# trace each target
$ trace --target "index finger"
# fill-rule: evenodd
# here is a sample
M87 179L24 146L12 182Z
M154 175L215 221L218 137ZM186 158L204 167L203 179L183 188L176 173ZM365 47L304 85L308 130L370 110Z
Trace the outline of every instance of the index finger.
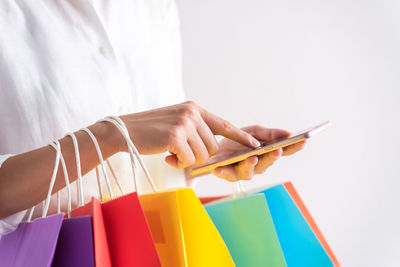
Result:
M236 127L229 122L221 118L214 114L202 109L200 113L204 121L208 126L214 134L221 135L227 138L249 147L256 148L260 146L260 142L250 134Z

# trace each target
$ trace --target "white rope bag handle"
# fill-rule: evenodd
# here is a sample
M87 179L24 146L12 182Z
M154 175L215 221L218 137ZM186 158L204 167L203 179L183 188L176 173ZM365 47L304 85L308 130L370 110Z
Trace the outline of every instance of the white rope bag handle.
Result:
M115 182L118 188L122 195L124 195L124 191L122 189L120 184L112 167L108 160L106 160L106 162L111 172ZM100 177L98 165L95 169L97 183L99 191L100 199L103 199L102 189Z
M135 173L135 164L134 157L135 157L131 147L127 144L128 145L130 158L131 166L133 175L134 187L134 191L136 191L137 193L138 188ZM118 123L115 121L111 119L106 118L106 119L101 120L98 122L111 122L113 124L118 128ZM115 178L117 181L116 177Z
M82 128L82 130L86 132L90 137L94 144L100 161L100 163L104 177L106 181L107 188L110 195L110 198L113 199L114 197L112 190L110 181L106 171L103 157L101 152L100 147L96 138L91 131L87 128ZM100 190L100 194L102 194L101 192ZM102 196L101 197L102 199Z
M115 171L114 170L111 164L107 158L106 162L109 169L118 188L121 194L121 195L125 195L125 193L123 189L120 184Z
M42 214L42 218L46 217L47 215L50 203L52 192L55 182L60 161L61 153L60 143L57 140L56 145L56 160L52 176L50 182L50 184L47 196L45 201L44 208Z
M57 174L59 164L61 155L60 146L59 142L57 140L55 150L56 148L56 158L53 171L50 182L48 193L46 199L43 203L43 208L42 217L45 217L47 214L51 197L51 193L54 186L55 181ZM29 212L27 220L29 222L31 221L33 213L35 206L33 206L29 211Z
M76 164L77 174L77 187L78 201L78 205L79 207L84 205L84 199L83 182L82 178L81 167L79 151L79 147L75 134L71 132L72 133L68 133L67 136L70 136L73 142L74 149L75 155Z
M109 118L114 120L118 122L125 132L124 137L130 146L134 153L148 181L152 187L153 191L156 192L157 190L154 181L151 176L138 151L132 140L128 130L124 122L117 116L110 116ZM118 127L117 127L120 131L122 133L120 128Z
M68 173L65 161L62 154L61 147L60 145L60 158L62 166L65 182L66 183L67 199L68 202L67 209L68 218L72 217L71 216L72 202L71 197L71 193L69 179ZM60 200L60 191L57 191L57 210L59 214L61 212L60 205L61 205ZM59 145L59 141L54 141L54 143L49 144L55 149L57 149L57 142Z
M57 140L52 143L48 144L56 150L56 158L47 196L43 203L43 207L42 216L43 218L47 216L48 211L51 199L52 192L55 182L60 161L61 161L67 190L68 208L68 218L70 218L72 206L71 193L68 174L65 161L61 153L61 147L59 141ZM76 137L73 132L66 135L71 137L73 142L75 154L78 182L78 198L79 206L84 206L84 198L82 176L80 159L79 146ZM111 200L114 198L110 182L106 171L105 170L104 162L99 145L96 138L88 128L81 129L86 132L90 137L94 144L98 155ZM118 187L122 194L124 193L119 183L114 170L108 160L107 161L108 166ZM35 206L33 206L29 211L27 221L31 222ZM60 212L60 194L57 190L57 211ZM99 190L100 196L102 193L99 178L98 178ZM132 167L134 172L134 163L132 160ZM150 178L154 190L155 188L154 184ZM133 160L132 153L130 158ZM128 142L129 147L131 151L131 147ZM98 169L96 168L98 177ZM140 164L144 166L143 162ZM126 129L124 123L123 125Z
M106 118L99 121L104 121L112 123L121 133L125 139L127 143L131 157L131 162L134 155L136 159L137 159L144 173L154 192L158 191L156 186L140 155L136 147L133 143L131 139L128 131L124 123L119 117L115 116L111 116L111 117ZM135 173L134 171L133 169L133 173Z
M243 185L241 181L239 180L240 181L233 182L232 185L232 199L236 199L238 198L247 196L246 190L245 190Z
M54 185L57 174L61 154L59 141L56 144L56 158L55 160L53 172L51 177L50 182L49 188L46 199L47 200L43 201L43 206L42 217L45 217L47 214L48 209L50 201L51 195L52 190ZM34 213L35 206L33 206L29 211L27 220L29 223L32 219L33 211Z
M71 132L67 134L68 137L69 135L72 139L74 147L76 161L77 171L78 182L77 183L78 205L78 207L84 206L84 191L82 175L80 158L79 147L75 134ZM124 194L124 193L120 185L117 180L114 170L113 170L111 165L107 159L106 161L108 166L121 193ZM96 171L97 181L99 189L100 198L102 199L103 198L102 194L102 190L98 171L98 167L96 167Z

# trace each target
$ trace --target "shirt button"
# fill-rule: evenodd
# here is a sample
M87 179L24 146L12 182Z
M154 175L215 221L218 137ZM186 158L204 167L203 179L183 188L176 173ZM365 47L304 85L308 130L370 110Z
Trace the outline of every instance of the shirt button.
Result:
M108 49L106 47L102 46L100 47L99 48L100 55L101 54L104 56L108 56Z

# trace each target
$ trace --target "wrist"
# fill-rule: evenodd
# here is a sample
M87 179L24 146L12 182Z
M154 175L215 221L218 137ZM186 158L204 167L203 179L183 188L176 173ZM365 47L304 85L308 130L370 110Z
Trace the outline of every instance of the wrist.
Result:
M112 124L107 122L98 122L93 125L89 127L90 129L96 137L103 152L104 155L105 153L108 157L119 152L128 151L127 146L125 141L118 129Z

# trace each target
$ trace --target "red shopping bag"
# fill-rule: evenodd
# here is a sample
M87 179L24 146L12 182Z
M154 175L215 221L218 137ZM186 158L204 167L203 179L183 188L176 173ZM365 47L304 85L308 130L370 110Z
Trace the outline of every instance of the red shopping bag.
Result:
M228 195L223 195L221 196L209 196L199 197L199 199L204 206L206 204L220 199L222 199L230 196Z
M106 233L107 240L112 266L116 267L125 266L131 267L135 266L152 267L157 267L161 266L154 242L147 222L136 192L125 195L114 199L108 176L105 167L100 148L95 137L88 129L83 129L88 133L96 147L104 177L106 181L111 200L100 204L98 200L92 198L93 212L93 223L97 220L104 222L104 232L101 228L102 233ZM102 241L105 241L103 237Z
M110 246L110 250L113 266L142 266L144 267L161 266L151 232L138 197L137 193L135 192L109 201L102 204L102 208L108 241Z

